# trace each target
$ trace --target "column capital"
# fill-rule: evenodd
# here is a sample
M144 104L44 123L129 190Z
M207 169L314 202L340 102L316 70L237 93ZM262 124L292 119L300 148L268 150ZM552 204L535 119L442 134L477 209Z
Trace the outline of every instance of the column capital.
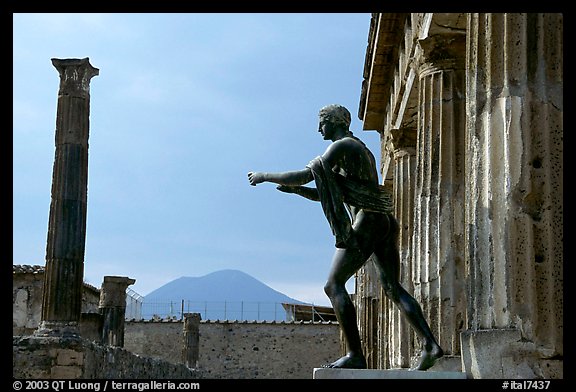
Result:
M421 77L430 72L449 69L461 69L465 67L466 49L466 34L463 32L454 32L450 33L440 33L434 34L422 39L417 40L420 48L420 54L421 60L418 70Z
M81 97L85 97L89 96L89 84L92 77L99 75L99 70L91 65L88 57L81 59L72 58L66 59L51 58L51 62L58 71L60 75L60 82L59 95L68 95Z
M415 148L417 139L417 129L414 127L401 127L401 128L390 129L391 139L391 144L394 151L400 150L413 149Z
M99 306L100 308L109 307L126 307L126 290L128 286L134 284L136 280L127 277L111 276L105 276L101 288Z

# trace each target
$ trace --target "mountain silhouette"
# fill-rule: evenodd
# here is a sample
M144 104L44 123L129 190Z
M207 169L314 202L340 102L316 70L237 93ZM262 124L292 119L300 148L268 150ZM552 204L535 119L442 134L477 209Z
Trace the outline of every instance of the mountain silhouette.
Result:
M147 319L156 317L163 318L180 318L183 313L200 313L202 319L219 320L276 320L281 321L286 319L286 313L281 303L300 304L306 303L292 298L272 288L246 273L238 270L227 269L218 271L199 277L180 277L154 290L145 296L142 305L142 318Z

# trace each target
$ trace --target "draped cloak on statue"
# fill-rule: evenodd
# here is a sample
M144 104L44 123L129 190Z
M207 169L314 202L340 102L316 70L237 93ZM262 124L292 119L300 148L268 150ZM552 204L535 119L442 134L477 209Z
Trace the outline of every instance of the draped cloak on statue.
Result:
M336 248L346 248L351 238L352 232L352 223L345 206L347 204L368 211L386 214L393 213L393 204L390 192L383 186L379 184L343 176L333 171L324 159L320 156L313 159L306 167L311 169L322 207L336 240Z

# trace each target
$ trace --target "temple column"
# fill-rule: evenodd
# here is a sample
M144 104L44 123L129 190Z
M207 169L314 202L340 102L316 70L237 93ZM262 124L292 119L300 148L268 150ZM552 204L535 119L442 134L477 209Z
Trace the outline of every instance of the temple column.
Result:
M102 330L102 344L120 347L124 347L124 331L126 307L126 290L128 286L134 284L135 280L127 277L109 276L105 276L101 288L100 294L99 309L103 319Z
M466 168L465 173L467 192L465 213L467 253L465 262L468 278L467 331L462 336L464 364L473 377L532 377L562 378L563 334L563 21L562 14L500 14L469 14L468 19L469 42L467 50L467 81ZM492 358L481 366L473 359L488 354Z
M398 240L398 244L400 255L400 270L399 275L401 285L409 292L413 292L412 275L412 266L411 245L413 230L414 196L416 153L416 142L417 130L411 126L391 130L391 144L392 156L394 161L393 188L394 205L395 209L394 214L400 227L400 232ZM381 338L387 348L382 350L388 357L386 363L381 363L379 368L405 368L410 366L410 359L413 355L414 337L409 322L400 312L397 306L382 293L382 318L380 322L385 332Z
M464 192L463 171L465 112L465 58L466 36L464 31L430 34L419 42L421 60L419 70L419 101L414 202L414 234L412 238L412 275L415 298L420 304L433 332L447 355L456 355L460 353L459 336L465 315L464 288L463 224L464 220L463 202Z
M367 262L356 274L355 285L356 283L356 293L352 296L356 309L358 326L363 348L367 363L368 368L377 368L381 358L380 351L378 347L378 323L382 314L380 310L381 302L379 297L381 284L378 278L377 272L371 256ZM343 346L343 354L346 354L347 349Z
M55 151L47 241L45 275L41 323L35 334L53 336L79 336L78 324L80 319L81 311L86 224L88 165L89 110L90 106L89 84L92 77L98 75L99 70L91 66L87 57L83 59L52 59L52 63L59 73L60 77L56 124Z

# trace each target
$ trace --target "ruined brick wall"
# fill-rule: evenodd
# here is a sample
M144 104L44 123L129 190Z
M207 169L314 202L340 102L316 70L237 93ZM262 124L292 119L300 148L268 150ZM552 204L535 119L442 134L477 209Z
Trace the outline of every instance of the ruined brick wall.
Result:
M199 328L200 338L198 369L203 373L204 378L251 379L305 379L312 378L313 369L333 361L340 356L340 335L338 323L287 323L222 321L218 322L202 321ZM179 363L182 361L183 326L181 321L127 321L125 325L125 348L137 354Z
M139 356L122 348L116 347L99 345L86 339L75 339L54 337L14 336L13 341L13 377L19 379L197 379L202 378L201 373L182 364L176 364L159 359Z

